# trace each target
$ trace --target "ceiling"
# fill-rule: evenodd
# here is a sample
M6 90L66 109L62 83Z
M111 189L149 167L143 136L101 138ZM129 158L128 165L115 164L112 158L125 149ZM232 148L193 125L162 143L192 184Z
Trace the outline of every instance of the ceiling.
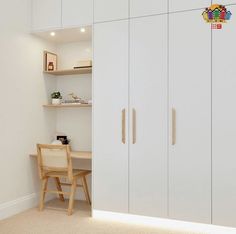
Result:
M92 40L92 27L90 26L85 26L87 27L82 27L67 29L63 29L50 31L44 32L38 32L32 33L48 41L56 43L67 43L74 42L87 41ZM85 28L85 32L80 32L81 28ZM55 33L55 36L51 36L52 31L53 32Z

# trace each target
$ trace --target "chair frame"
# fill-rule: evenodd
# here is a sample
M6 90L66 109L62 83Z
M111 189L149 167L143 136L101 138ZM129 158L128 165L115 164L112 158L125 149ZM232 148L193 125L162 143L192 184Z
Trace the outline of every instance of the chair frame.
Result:
M91 206L91 201L88 189L86 178L87 174L91 174L91 170L76 170L75 175L73 172L72 161L71 157L70 148L68 145L55 145L37 144L37 150L38 154L37 156L38 164L38 168L41 185L39 205L39 211L42 211L44 208L45 195L48 193L58 194L61 201L65 201L64 195L69 195L69 200L68 215L72 215L74 203L74 198L77 187L82 187L85 195L86 200ZM65 150L67 157L67 163L68 167L64 168L53 167L49 167L45 168L43 165L42 154L41 149L49 149ZM49 178L53 178L55 182L57 190L47 190ZM70 186L70 192L63 192L61 186ZM70 183L61 183L59 178L67 178ZM78 179L81 179L81 184L77 184Z

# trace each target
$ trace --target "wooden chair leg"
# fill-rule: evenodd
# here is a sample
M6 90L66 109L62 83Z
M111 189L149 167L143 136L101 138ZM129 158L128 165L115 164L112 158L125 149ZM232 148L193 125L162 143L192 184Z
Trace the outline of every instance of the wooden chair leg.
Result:
M55 177L57 178L53 178L55 179L55 183L58 191L62 192L62 190L59 177ZM59 194L59 199L64 202L65 200L63 194Z
M81 179L82 180L82 184L85 195L86 201L87 201L89 205L91 205L91 201L88 189L86 178L84 175Z
M77 185L77 178L74 178L72 182L70 195L69 200L68 214L69 216L72 215L73 208L74 204L74 198Z
M39 211L42 211L44 207L44 203L45 197L46 192L45 192L47 188L48 180L48 178L45 178L41 180L41 185L40 198L39 207Z

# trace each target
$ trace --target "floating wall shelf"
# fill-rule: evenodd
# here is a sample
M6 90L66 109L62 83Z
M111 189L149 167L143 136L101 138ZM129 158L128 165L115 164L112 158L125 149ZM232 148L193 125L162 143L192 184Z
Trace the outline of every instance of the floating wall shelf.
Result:
M92 73L92 67L82 67L84 68L72 69L64 70L48 71L44 71L45 74L48 74L58 76L68 75L83 74L88 74Z
M47 105L43 105L43 107L54 108L60 108L73 107L77 108L88 107L92 107L92 104L61 104L57 105L49 104L45 104Z

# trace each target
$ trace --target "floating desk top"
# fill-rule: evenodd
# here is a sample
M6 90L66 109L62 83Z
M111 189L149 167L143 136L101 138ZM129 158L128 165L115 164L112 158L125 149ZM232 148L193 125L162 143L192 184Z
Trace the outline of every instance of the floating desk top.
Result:
M90 159L91 161L92 157L92 152L84 151L71 151L71 157L74 159ZM37 154L30 154L30 156L35 157L37 157Z

